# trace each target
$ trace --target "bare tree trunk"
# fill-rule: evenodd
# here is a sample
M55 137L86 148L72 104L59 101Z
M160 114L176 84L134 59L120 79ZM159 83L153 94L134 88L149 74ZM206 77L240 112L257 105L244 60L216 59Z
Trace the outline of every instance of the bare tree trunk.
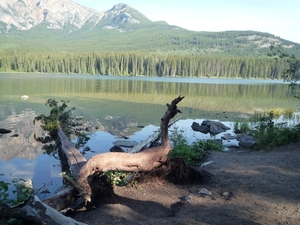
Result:
M111 152L99 154L92 156L82 168L79 172L77 183L77 188L80 194L84 197L86 202L91 202L92 191L88 179L89 177L97 173L111 171L115 170L120 171L132 172L135 171L150 171L153 169L158 167L167 160L167 155L171 149L170 144L168 133L168 129L169 121L178 113L182 112L177 108L177 104L185 97L179 96L170 103L172 104L167 104L167 109L161 121L160 127L161 129L161 141L162 145L158 147L150 148L138 153L132 154L120 152Z

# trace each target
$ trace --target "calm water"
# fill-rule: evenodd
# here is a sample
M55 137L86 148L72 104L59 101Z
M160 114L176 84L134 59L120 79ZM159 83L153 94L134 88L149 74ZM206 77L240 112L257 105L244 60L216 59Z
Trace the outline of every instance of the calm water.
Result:
M97 132L91 135L91 140L87 143L91 150L84 155L88 158L93 154L107 151L113 146L113 142L121 135L129 136L131 140L140 141L146 138L158 129L160 118L166 110L165 104L181 94L186 97L178 106L183 112L181 120L176 125L185 130L190 141L196 138L209 138L209 136L202 135L191 131L190 127L193 121L201 123L203 119L217 119L223 121L228 125L233 125L232 121L245 119L256 110L278 108L297 110L299 105L297 100L288 94L288 85L280 81L243 80L239 79L196 79L133 77L123 77L38 74L0 74L0 128L11 129L12 133L0 136L0 172L6 175L0 178L10 182L14 178L32 179L34 186L37 189L45 184L52 193L61 185L61 164L57 156L51 149L34 140L34 136L38 129L33 124L33 118L42 113L49 115L49 108L44 105L45 101L50 98L57 100L70 100L69 107L76 106L76 111L100 128ZM20 98L24 95L30 96L26 101ZM10 137L14 134L18 134L18 137ZM45 193L41 198L48 197ZM142 130L139 126L146 126Z

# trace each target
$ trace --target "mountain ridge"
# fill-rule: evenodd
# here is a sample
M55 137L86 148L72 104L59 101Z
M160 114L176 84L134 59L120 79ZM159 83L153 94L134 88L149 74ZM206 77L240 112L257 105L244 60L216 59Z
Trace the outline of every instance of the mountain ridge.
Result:
M186 54L224 54L244 56L264 56L272 44L281 45L287 51L296 55L300 55L300 44L279 38L272 34L255 31L231 31L217 32L191 31L174 25L170 25L163 21L153 22L137 10L124 3L117 4L110 9L100 12L95 10L78 4L70 0L2 0L0 3L0 42L5 43L0 47L0 51L12 49L25 49L46 51L141 51Z

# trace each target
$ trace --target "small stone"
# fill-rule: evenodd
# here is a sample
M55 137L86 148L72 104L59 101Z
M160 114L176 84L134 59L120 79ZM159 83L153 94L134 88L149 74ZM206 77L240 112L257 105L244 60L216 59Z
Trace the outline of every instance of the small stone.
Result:
M180 198L181 202L186 202L190 200L191 198L192 197L188 195Z
M201 164L200 168L206 167L207 166L211 164L212 162L213 164L213 161L209 161L207 162L206 162L202 164Z
M227 192L223 192L222 194L222 198L223 197L227 198L229 195L229 193Z
M211 194L210 190L209 192L208 189L204 188L201 188L198 193L198 194L203 195L211 195Z

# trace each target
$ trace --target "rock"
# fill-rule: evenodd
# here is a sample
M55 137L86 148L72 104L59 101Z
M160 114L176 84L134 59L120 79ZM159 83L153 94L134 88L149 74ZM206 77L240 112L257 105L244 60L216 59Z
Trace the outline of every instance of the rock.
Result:
M226 147L235 147L239 148L240 146L238 142L236 141L227 141L223 143L223 146Z
M133 147L138 144L138 143L134 141L123 140L119 140L114 142L113 143L113 144L121 147L126 147L130 148Z
M240 147L249 148L253 148L253 147L257 142L256 138L250 135L245 135L246 134L242 135L239 135L237 139L238 141L239 139L239 145Z
M209 190L205 188L201 188L198 193L199 194L203 196L210 195L212 194L210 193L212 192L208 191Z
M239 144L240 147L247 148L253 148L253 147L256 143L256 141L240 141Z
M190 200L191 198L192 197L188 195L180 198L181 202L186 202Z
M205 134L210 133L211 135L215 135L226 131L232 129L217 121L204 120L200 126L198 123L194 122L193 121L192 128L194 131L198 131Z
M230 200L233 196L233 193L231 192L224 191L221 195L222 198L226 200Z
M223 192L222 194L222 198L223 197L227 198L229 195L229 193L227 192Z
M198 131L205 134L209 133L210 131L209 127L205 126L200 126L198 123L194 122L193 122L192 126L191 126L194 131Z
M30 97L26 95L22 95L24 96L21 96L22 101L23 100L26 100Z
M6 129L0 128L0 134L5 134L10 133L13 131Z
M212 161L207 161L209 162L202 163L200 167L201 168L205 167L211 164L212 163L214 162Z
M125 152L120 146L114 145L111 149L110 147L110 152Z
M221 139L226 140L232 140L237 139L237 137L229 133L225 133L221 138Z

